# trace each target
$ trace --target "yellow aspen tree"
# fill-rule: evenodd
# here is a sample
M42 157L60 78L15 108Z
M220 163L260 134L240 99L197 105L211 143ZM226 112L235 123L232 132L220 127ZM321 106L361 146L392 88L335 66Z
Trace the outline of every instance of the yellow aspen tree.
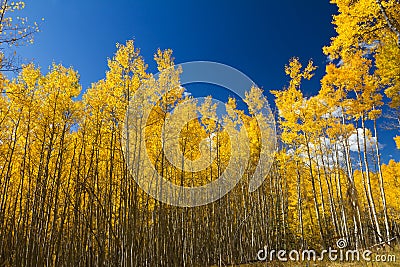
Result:
M25 7L25 2L21 1L16 1L2 0L0 3L0 45L1 49L0 56L0 71L15 71L23 69L18 64L18 59L16 56L16 47L28 44L32 44L34 39L34 34L38 32L39 28L37 22L34 22L33 25L30 25L27 18L13 15L22 11Z
M312 158L310 144L312 141L312 118L309 117L309 112L306 107L305 100L300 90L300 87L302 79L309 79L313 76L312 72L316 69L311 60L306 67L302 71L302 66L298 59L294 57L285 68L286 74L290 76L291 79L288 88L282 91L271 91L276 97L276 105L281 119L279 120L282 130L282 141L289 144L297 143L302 146L306 154L313 195L315 213L318 224L320 238L323 245L326 246L326 242L325 237L323 223L320 212L320 204L317 197L316 178L313 168L314 164Z
M391 101L389 104L396 114L396 121L399 121L400 114L399 110L400 106L400 99L399 95L400 87L400 65L398 59L400 55L400 19L399 15L400 7L399 2L395 0L360 0L356 1L348 0L335 0L331 2L337 5L339 13L333 17L333 23L336 27L337 36L333 37L330 45L324 48L324 52L331 60L335 59L344 60L355 51L360 50L374 58L374 72L380 80L379 82L384 89L386 95Z

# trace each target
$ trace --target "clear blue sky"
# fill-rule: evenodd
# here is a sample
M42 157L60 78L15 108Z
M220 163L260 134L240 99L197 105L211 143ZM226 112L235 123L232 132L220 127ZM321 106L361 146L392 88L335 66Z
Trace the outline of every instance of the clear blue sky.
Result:
M84 91L92 83L104 78L107 67L107 58L114 54L116 42L124 43L127 39L134 39L151 70L155 69L153 55L157 48L165 49L169 48L173 49L176 63L197 60L206 60L220 62L241 70L266 91L281 88L289 82L284 73L284 66L292 56L298 56L305 64L311 57L319 67L314 80L303 85L304 95L310 96L316 93L319 87L319 80L323 74L326 58L322 53L322 46L329 44L329 39L336 34L330 20L337 9L326 0L310 0L298 1L281 0L277 1L257 0L240 1L236 0L168 1L124 0L119 1L91 0L26 0L26 8L23 13L32 21L39 21L44 18L44 22L40 22L41 32L37 34L33 45L19 49L20 56L32 60L44 70L53 62L74 67L80 74ZM393 133L381 130L381 141L385 146L382 153L386 162L391 156L396 159L400 159L400 153L394 148ZM268 98L272 104L274 97L267 93Z

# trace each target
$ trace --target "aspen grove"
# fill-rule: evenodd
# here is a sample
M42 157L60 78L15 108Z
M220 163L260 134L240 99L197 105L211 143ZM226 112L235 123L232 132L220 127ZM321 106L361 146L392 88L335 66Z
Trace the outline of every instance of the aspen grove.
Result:
M271 168L262 186L253 192L249 192L249 178L254 171L260 149L259 130L254 113L239 109L234 97L225 104L233 112L223 125L216 123L217 112L210 99L187 106L186 114L197 112L207 119L190 120L180 132L179 144L186 159L194 160L202 154L201 142L206 139L216 154L206 169L196 172L184 172L169 163L163 150L162 128L166 118L180 101L192 98L180 84L180 70L175 68L171 49L155 51L154 58L160 73L173 70L169 75L159 75L160 82L174 84L174 89L156 103L147 121L137 121L138 131L145 131L148 153L158 173L175 184L188 187L206 184L218 178L229 162L231 142L243 143L240 133L237 140L231 139L225 128L246 129L249 140L250 155L248 160L236 164L245 173L233 190L219 200L203 206L189 208L177 207L157 201L137 185L135 178L151 179L152 173L128 170L123 150L122 133L128 103L144 81L152 77L140 52L132 40L116 45L116 52L109 60L105 78L82 91L77 70L54 63L46 73L32 63L19 66L5 53L1 52L2 70L14 69L19 72L13 79L1 71L0 123L0 266L222 266L254 262L258 250L266 246L270 249L322 249L334 246L339 238L347 240L349 248L363 249L375 246L396 244L400 237L400 161L382 162L379 129L384 126L382 117L392 122L390 131L397 131L396 144L400 148L400 5L397 0L331 0L339 9L333 20L337 34L323 50L329 59L322 79L317 94L311 97L304 97L303 81L312 79L316 67L311 60L306 64L294 56L283 69L290 81L279 90L269 90L253 87L244 100L248 106L258 106L260 94L273 94L278 141ZM23 7L23 3L2 2L0 45L15 46L19 42L30 42L38 27L11 20L9 14ZM16 34L16 28L23 30L15 36L2 33Z

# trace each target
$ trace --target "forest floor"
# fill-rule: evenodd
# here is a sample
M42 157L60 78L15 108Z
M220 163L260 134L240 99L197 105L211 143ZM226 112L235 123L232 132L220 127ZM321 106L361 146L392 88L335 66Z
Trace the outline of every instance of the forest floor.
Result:
M390 262L378 262L374 261L368 262L361 260L357 262L339 262L341 261L333 262L328 260L324 261L306 261L296 262L292 261L284 262L275 261L269 262L262 262L249 264L235 265L231 266L244 267L277 267L283 266L294 267L306 266L309 267L315 267L319 266L324 267L341 267L339 266L348 267L356 267L360 266L377 267L387 267L400 266L400 245L395 249L383 251L382 250L378 252L374 251L374 255L387 255L394 256L394 260Z

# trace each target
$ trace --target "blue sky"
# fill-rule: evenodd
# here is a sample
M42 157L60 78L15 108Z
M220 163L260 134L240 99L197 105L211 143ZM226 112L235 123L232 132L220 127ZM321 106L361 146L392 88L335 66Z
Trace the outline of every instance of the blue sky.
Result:
M40 21L41 32L37 34L33 45L19 49L20 56L32 60L44 70L53 62L74 67L80 74L84 91L92 83L104 78L107 67L107 58L114 54L116 42L124 43L127 39L134 39L151 71L155 70L153 55L157 48L165 49L169 48L173 49L176 63L198 60L214 61L226 64L238 69L247 75L261 87L266 90L282 88L289 81L284 73L284 66L292 56L297 56L305 63L312 58L318 67L315 79L304 84L302 88L305 95L310 96L316 93L319 87L319 80L324 73L324 66L326 59L322 52L322 46L329 44L330 37L336 35L331 21L336 9L328 0L313 0L295 1L291 0L269 1L255 0L243 1L231 0L171 1L122 0L118 1L92 0L79 1L75 0L26 0L26 8L23 13L32 21ZM400 153L394 148L393 133L381 131L381 141L385 146L381 154L386 162L391 156L396 159L400 159ZM271 104L274 98L271 94L266 93Z

